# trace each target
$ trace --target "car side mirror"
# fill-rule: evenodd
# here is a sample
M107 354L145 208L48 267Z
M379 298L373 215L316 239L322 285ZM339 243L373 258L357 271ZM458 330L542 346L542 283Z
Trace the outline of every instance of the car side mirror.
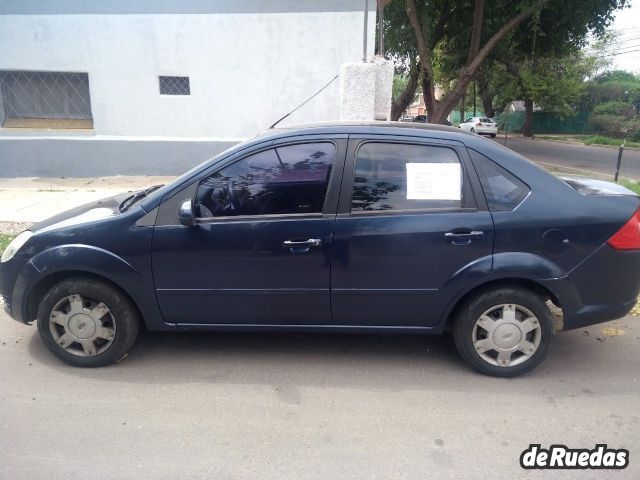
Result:
M196 225L196 220L193 211L192 204L192 200L187 200L182 203L179 209L178 216L181 223L186 226L192 227Z

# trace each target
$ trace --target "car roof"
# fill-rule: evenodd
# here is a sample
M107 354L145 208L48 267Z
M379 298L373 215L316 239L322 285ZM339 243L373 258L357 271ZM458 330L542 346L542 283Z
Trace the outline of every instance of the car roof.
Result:
M326 134L368 134L372 133L394 135L407 135L449 139L461 141L460 135L472 135L467 132L454 127L443 125L423 123L384 121L341 121L339 122L322 122L288 125L269 129L259 134L257 138L272 137L287 137L297 135Z

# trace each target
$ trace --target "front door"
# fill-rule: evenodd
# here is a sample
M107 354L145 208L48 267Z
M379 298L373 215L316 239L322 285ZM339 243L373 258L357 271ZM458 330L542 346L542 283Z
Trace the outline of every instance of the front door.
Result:
M153 270L157 296L165 322L177 324L206 325L321 325L330 323L330 258L339 184L346 140L334 139L283 144L253 151L206 173L198 183L175 200L165 201L161 207L171 211L160 211L153 238ZM198 223L193 227L182 226L178 220L176 205L190 198L195 190L194 209Z
M337 325L412 327L434 327L453 295L474 278L490 273L493 238L493 221L479 190L478 181L465 149L458 143L409 141L406 137L350 138L334 238L332 284L333 322Z

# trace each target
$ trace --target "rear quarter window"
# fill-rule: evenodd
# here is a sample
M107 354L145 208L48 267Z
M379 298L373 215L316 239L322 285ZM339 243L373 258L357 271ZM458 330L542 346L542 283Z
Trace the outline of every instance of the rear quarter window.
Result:
M530 190L527 185L512 174L494 162L484 155L474 150L470 149L468 150L479 177L485 196L490 211L507 211L514 210L526 197Z

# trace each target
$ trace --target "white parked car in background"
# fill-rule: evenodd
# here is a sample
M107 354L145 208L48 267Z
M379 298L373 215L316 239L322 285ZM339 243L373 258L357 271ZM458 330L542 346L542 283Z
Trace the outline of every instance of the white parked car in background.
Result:
M494 138L496 137L498 128L497 123L492 120L493 119L482 117L470 117L465 122L460 124L458 128L474 133L480 134L489 135Z

